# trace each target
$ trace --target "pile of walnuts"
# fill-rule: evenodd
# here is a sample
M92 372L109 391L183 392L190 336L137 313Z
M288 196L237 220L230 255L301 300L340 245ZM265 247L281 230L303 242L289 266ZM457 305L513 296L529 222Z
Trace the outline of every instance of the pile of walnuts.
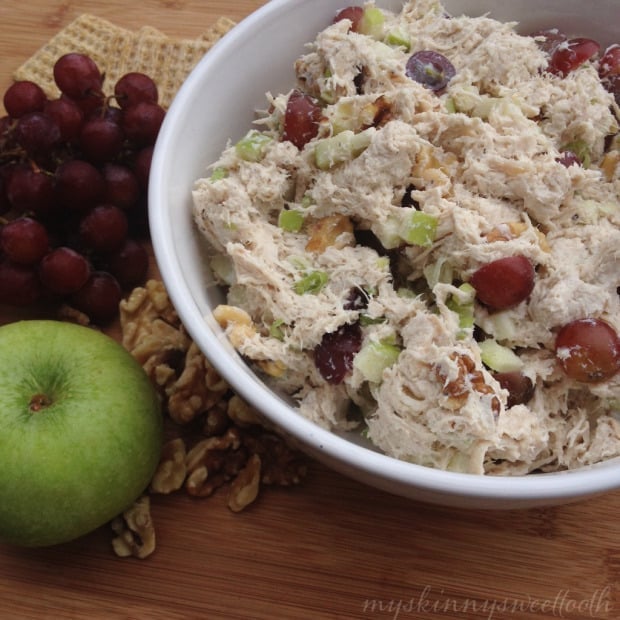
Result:
M151 482L149 493L167 494L182 490L195 497L208 497L221 487L228 487L228 507L235 512L241 511L255 501L262 485L296 485L304 478L307 468L306 459L286 442L259 414L230 389L185 331L162 283L158 280L149 280L144 287L137 288L119 305L123 345L143 367L160 395L166 419L167 438L162 450L160 462ZM154 529L149 512L149 497L141 497L128 511L112 522L114 533L113 547L118 556L146 557L155 549Z

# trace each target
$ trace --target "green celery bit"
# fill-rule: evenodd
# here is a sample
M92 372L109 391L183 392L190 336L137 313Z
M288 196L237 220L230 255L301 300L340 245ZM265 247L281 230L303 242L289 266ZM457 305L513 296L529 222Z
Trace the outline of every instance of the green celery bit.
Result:
M252 162L257 162L261 160L264 155L267 144L272 141L271 137L256 130L250 130L243 138L236 143L235 149L238 156L245 161Z
M277 319L270 325L269 332L270 336L278 340L282 341L284 338L284 332L282 329L282 325L284 325L284 319Z
M455 101L452 97L448 97L445 101L445 105L447 113L453 114L457 112L456 102Z
M475 290L469 283L464 283L458 289L467 294L464 299L457 296L453 295L447 300L446 305L449 309L457 314L459 318L459 327L461 331L457 334L459 340L466 336L468 332L474 325L474 306Z
M228 177L228 171L226 168L222 167L218 167L214 169L210 178L210 181L214 182L225 178Z
M565 145L561 149L561 151L570 151L576 155L580 160L584 168L589 168L591 164L591 155L590 150L587 144L583 139L577 139Z
M388 321L386 317L372 317L365 314L361 314L359 318L360 323L362 326L366 326L378 324L382 324Z
M401 349L390 342L385 341L377 342L371 341L362 347L358 354L355 356L353 365L361 372L365 379L373 383L380 383L382 379L383 371L394 364L400 355Z
M350 130L346 130L338 134L318 141L315 146L315 162L318 168L322 170L327 170L336 165L350 160L358 156L369 146L371 139L370 132L366 130L357 134Z
M294 283L293 287L295 292L300 295L307 294L316 294L320 292L328 282L329 278L327 273L322 271L312 271L299 280Z
M278 226L282 229L288 232L299 232L303 226L304 220L304 216L299 211L293 210L283 210L279 213L278 222Z
M412 211L409 221L404 223L399 232L399 234L403 240L410 244L426 247L431 245L435 239L437 230L438 221L435 216L419 211Z
M360 22L359 31L362 34L378 39L382 38L385 19L383 14L379 8L367 6L364 10L362 18Z
M403 47L406 51L410 51L411 43L409 37L405 32L399 29L388 32L385 40L387 44L392 46L399 47Z
M497 372L511 372L519 370L523 367L523 361L509 348L499 344L496 340L490 338L480 343L481 359L484 364L491 369Z

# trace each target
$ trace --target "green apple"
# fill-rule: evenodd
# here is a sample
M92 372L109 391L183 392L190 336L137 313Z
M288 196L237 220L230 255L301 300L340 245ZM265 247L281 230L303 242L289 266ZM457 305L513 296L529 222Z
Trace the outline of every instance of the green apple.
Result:
M163 425L159 399L144 370L122 346L110 337L91 328L52 320L26 320L0 326L0 539L21 546L47 546L75 539L99 527L129 507L146 488L158 463L162 445Z

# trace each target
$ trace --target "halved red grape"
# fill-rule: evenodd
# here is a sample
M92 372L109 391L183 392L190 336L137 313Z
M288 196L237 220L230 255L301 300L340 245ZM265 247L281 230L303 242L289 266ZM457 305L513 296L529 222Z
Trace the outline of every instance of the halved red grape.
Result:
M324 334L320 344L314 348L314 362L321 375L329 384L336 385L342 383L347 375L352 370L354 357L360 350L362 342L362 332L359 323L341 325L335 332Z
M582 165L582 162L578 155L572 151L565 151L561 153L560 157L555 160L563 165L568 168L573 165Z
M549 28L540 30L533 33L530 36L537 38L537 43L540 49L550 54L561 44L567 41L567 35L556 28Z
M46 94L38 84L28 80L21 80L15 82L9 86L5 92L3 99L4 106L8 115L14 118L19 118L27 113L34 112L41 112L44 108L47 98Z
M575 70L597 54L600 49L600 44L591 39L581 37L571 39L557 46L552 54L547 68L550 73L563 77Z
M599 74L601 78L604 78L615 75L620 75L620 44L614 44L606 49L599 62Z
M129 72L121 77L116 83L114 87L114 94L118 104L122 108L127 108L141 102L158 103L158 89L153 79L149 76L143 73L137 72Z
M43 257L39 265L39 277L44 286L54 293L60 295L67 295L75 292L81 288L89 278L91 271L90 264L86 258L71 248L62 246L54 249Z
M595 318L581 318L573 321L563 326L557 334L555 345L555 354L560 364L567 376L577 381L589 383L595 383L607 380L614 376L620 369L620 340L614 328L604 320Z
M0 231L0 246L5 255L12 261L19 264L32 265L38 263L49 250L49 236L44 225L31 217L20 217L6 223Z
M413 80L421 84L432 91L442 91L456 74L455 66L445 56L438 52L430 50L423 50L415 53L408 59L406 66L406 75Z
M507 407L511 407L518 404L526 404L530 401L534 394L535 389L531 379L519 371L495 372L493 377L499 382L500 386L508 391Z
M351 30L358 33L364 13L364 8L361 6L347 6L337 11L333 19L333 23L347 19L351 21Z
M61 91L70 97L76 99L80 99L90 94L101 92L103 78L95 62L88 56L84 54L72 52L64 55L57 59L53 68L53 76L56 84Z
M122 295L121 287L115 278L109 273L102 271L94 271L84 285L70 297L69 301L75 308L84 313L96 324L106 324L117 316Z
M535 272L531 262L525 256L517 255L498 259L486 264L481 267L471 276L470 283L476 291L476 296L479 301L494 310L503 310L517 305L528 298L534 288Z
M320 121L322 116L322 110L316 101L309 96L297 90L293 90L288 98L284 118L282 140L287 140L292 142L298 149L302 149L304 145L314 138L318 134Z

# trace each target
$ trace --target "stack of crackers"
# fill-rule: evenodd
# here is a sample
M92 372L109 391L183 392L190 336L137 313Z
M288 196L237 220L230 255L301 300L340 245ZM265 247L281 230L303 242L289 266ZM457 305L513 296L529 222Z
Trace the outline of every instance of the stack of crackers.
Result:
M148 75L158 84L160 105L167 108L184 80L197 63L212 46L236 24L228 17L221 17L197 39L183 39L173 38L152 27L145 26L136 31L119 27L104 19L90 14L83 14L70 23L16 70L13 76L15 80L30 80L39 84L50 98L59 96L59 92L53 80L53 66L57 59L65 53L78 52L86 54L94 60L105 75L103 87L104 92L113 92L114 83L124 74L130 71L138 71Z

